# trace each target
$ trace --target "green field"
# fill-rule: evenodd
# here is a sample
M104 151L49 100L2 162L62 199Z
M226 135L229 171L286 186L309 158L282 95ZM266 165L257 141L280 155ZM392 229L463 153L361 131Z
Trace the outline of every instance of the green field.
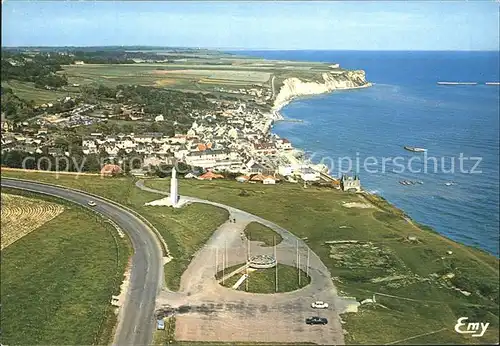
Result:
M300 270L300 284L299 281L299 270L294 267L282 264L278 264L278 287L276 292L276 268L261 269L248 272L248 290L246 282L242 283L238 290L254 293L260 293L267 294L288 292L297 290L306 286L310 283L310 278L304 271ZM245 274L245 269L224 281L225 282L220 284L225 287L230 288L240 279L241 275ZM236 270L245 264L242 263L225 269L226 274ZM218 278L222 278L223 272L219 271L216 276Z
M8 247L1 252L2 261L1 272L1 303L2 307L1 322L1 344L21 344L25 345L46 344L60 345L65 344L106 344L112 342L112 332L116 319L110 303L111 295L119 293L119 288L131 250L128 240L119 238L114 228L93 213L75 205L52 198L42 198L65 206L65 211ZM40 200L40 196L3 188L2 192L14 193Z
M231 181L210 182L187 180L179 180L179 190L181 194L199 197L226 204L251 212L285 227L300 238L307 238L308 245L320 256L335 278L335 284L343 294L363 299L370 298L375 293L379 304L372 306L362 306L357 314L344 315L347 343L416 343L432 341L450 343L498 343L498 299L499 259L482 251L456 243L432 231L420 228L391 212L391 207L387 205L384 211L376 209L347 208L343 202L367 202L358 196L326 188L304 188L295 184L284 184L271 188L257 184L244 185ZM133 206L138 205L134 201L144 194L134 187L132 179L92 180L86 176L77 179L64 177L58 183L112 196ZM457 319L466 315L473 321L491 322L490 327L483 338L468 338L452 331ZM55 182L47 174L2 172L2 175L15 175ZM168 190L169 179L147 180L146 185L158 189ZM351 246L326 244L325 241L356 240L361 242ZM469 297L455 290L453 286L472 293ZM406 241L408 236L418 237L416 242ZM239 196L243 187L248 192L248 196ZM455 274L453 278L447 279L442 276L450 273Z
M121 84L130 84L158 86L176 89L180 88L184 89L191 88L196 91L198 82L211 82L215 85L222 85L233 82L242 86L257 84L261 85L268 82L271 74L269 71L247 70L240 68L230 68L232 67L221 68L215 65L186 65L154 64L125 64L115 65L105 64L101 65L95 64L89 64L90 65L76 66L77 65L64 66L64 72L68 77L69 83L86 84L95 82L109 86L115 86Z
M8 81L2 81L2 85L11 87L16 95L24 99L33 100L38 104L54 101L65 96L74 96L79 93L79 87L71 87L72 84L84 85L94 83L112 87L119 85L138 85L151 86L189 92L210 92L218 95L222 94L245 99L253 97L247 95L221 92L219 88L230 90L260 86L271 89L272 76L276 77L274 84L278 89L286 78L296 77L306 81L323 81L322 73L332 70L328 63L266 60L257 58L230 56L222 54L205 55L187 54L187 58L167 63L106 64L65 65L60 73L64 73L68 78L68 85L62 90L52 90L38 89L31 83L14 80Z
M68 91L60 91L50 90L35 88L33 83L19 81L15 80L9 81L2 81L2 87L7 87L12 88L15 94L19 97L26 100L33 100L38 105L49 102L53 102L58 99L63 98L67 96L75 96L77 90L73 88L68 87Z
M250 196L239 196L243 185L230 181L205 182L180 180L180 194L195 196L230 205L253 213L283 226L301 238L307 237L307 243L322 259L336 279L335 285L348 296L353 295L360 299L370 298L376 292L378 302L383 306L360 307L360 313L343 316L348 333L346 343L389 343L446 328L438 333L408 340L412 343L418 343L422 340L429 341L434 336L437 341L452 343L498 342L498 259L482 251L459 244L428 230L419 228L394 214L373 209L347 208L342 203L349 202L366 202L358 196L326 188L304 188L293 184L284 184L271 189L254 183L243 186ZM454 332L453 327L460 316L467 316L492 323L483 338L467 338ZM355 240L364 242L358 246L345 247L342 262L333 257L331 246L324 241ZM169 180L147 180L146 185L154 188L167 189ZM451 280L436 278L430 274L436 273L440 276L451 271L456 276ZM473 294L468 296L449 288L450 284ZM409 236L417 236L417 243L411 243L404 240ZM381 321L386 321L395 328L381 328ZM401 281L389 279L403 275ZM447 255L447 251L452 251L453 255ZM390 211L391 207L387 204L386 209ZM389 280L376 282L382 278Z
M332 69L325 63L315 63L280 61L233 57L229 58L187 59L186 61L171 63L110 64L64 65L64 72L68 77L69 83L85 84L98 83L110 86L115 86L121 84L131 84L155 86L188 91L210 91L216 87L228 87L233 86L241 88L257 85L269 87L272 75L278 77L274 85L278 86L285 78L296 77L306 80L322 80L321 74Z
M281 235L277 233L273 230L268 227L256 222L250 222L246 227L244 231L245 235L249 240L254 241L262 242L264 246L273 246L279 244L282 240Z

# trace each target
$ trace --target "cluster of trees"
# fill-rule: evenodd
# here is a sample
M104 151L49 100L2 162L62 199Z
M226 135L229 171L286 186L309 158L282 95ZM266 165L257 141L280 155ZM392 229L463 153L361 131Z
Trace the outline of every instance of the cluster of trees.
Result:
M34 108L35 104L32 100L28 101L20 98L14 94L11 88L1 87L1 112L5 115L7 119L12 120L16 122L21 122L27 120L37 114Z
M68 81L66 75L60 75L52 73L44 75L38 76L33 77L33 81L36 88L44 88L48 87L53 88L59 88L68 84Z
M1 152L0 159L2 166L12 168L35 169L53 171L83 172L96 173L100 172L102 166L108 163L116 163L108 159L108 155L103 151L99 153L95 154L84 155L79 149L72 150L69 156L61 155L50 155L46 147L42 153L36 153L32 154L24 151L17 150ZM126 154L124 151L117 154L118 161L123 161L122 166L124 173L128 173L132 169L136 169L141 167L141 160L127 160L126 157L141 157L136 153Z
M80 50L72 52L74 60L78 60L88 64L131 64L136 63L132 59L132 55L124 51L83 51Z
M134 126L125 124L120 126L116 124L97 124L97 131L109 134L117 133L121 132L125 133L134 132L138 133L147 132L162 132L168 135L173 135L175 130L179 132L184 132L188 130L192 123L192 118L189 113L197 112L216 111L216 106L209 100L213 99L213 95L207 95L200 93L193 93L170 90L160 89L152 87L135 85L119 85L114 88L98 84L91 84L80 87L81 96L84 101L89 103L108 102L117 102L112 110L106 112L117 114L122 114L121 109L122 105L139 105L143 108L145 115L164 115L164 121L156 123L146 123L148 124L133 122Z
M36 87L43 88L47 86L57 88L68 84L67 77L62 74L57 74L57 72L62 70L61 65L71 63L71 58L64 55L47 53L30 56L24 53L15 53L2 51L1 62L1 81L7 81L12 79L34 83Z
M100 160L98 155L88 155L84 157L83 155L71 155L70 157L62 156L53 156L46 153L37 153L31 154L27 152L14 150L14 151L1 152L1 165L7 167L13 168L34 169L53 171L84 172L96 172L100 171Z
M82 135L94 132L99 132L105 135L116 135L120 133L128 134L132 132L136 134L141 134L155 132L160 132L170 137L175 135L176 127L172 123L167 121L163 122L139 122L135 121L123 122L118 122L111 120L92 124L84 127L80 127L78 130Z

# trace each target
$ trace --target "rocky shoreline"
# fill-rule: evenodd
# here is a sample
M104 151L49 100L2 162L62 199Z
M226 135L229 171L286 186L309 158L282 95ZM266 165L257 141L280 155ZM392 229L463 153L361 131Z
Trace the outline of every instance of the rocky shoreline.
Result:
M339 90L346 90L366 88L373 85L366 80L366 75L364 70L346 71L322 73L323 83L306 81L303 81L298 78L291 78L285 79L278 93L275 98L273 106L271 110L268 128L268 132L272 132L272 127L275 121L281 120L285 119L280 112L282 108L297 98L327 93ZM299 157L293 155L295 162L303 165L314 164L305 157ZM304 150L294 149L298 152L304 153Z

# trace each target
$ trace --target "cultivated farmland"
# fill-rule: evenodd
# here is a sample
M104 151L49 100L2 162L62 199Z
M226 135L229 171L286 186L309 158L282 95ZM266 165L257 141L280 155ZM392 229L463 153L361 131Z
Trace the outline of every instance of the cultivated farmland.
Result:
M119 238L113 226L89 210L55 198L37 195L13 189L2 189L2 234L9 234L16 223L11 222L7 228L4 224L4 210L12 208L12 204L19 204L24 214L11 213L11 218L15 215L21 218L26 218L25 213L35 223L36 210L49 210L55 206L62 212L1 251L1 326L0 343L11 345L43 345L110 344L116 319L114 308L110 304L111 296L119 293L119 288L131 250L128 238ZM39 204L39 208L32 207L33 203Z
M2 231L1 246L1 250L33 231L54 218L64 211L64 207L58 204L42 201L21 196L1 193L1 227Z

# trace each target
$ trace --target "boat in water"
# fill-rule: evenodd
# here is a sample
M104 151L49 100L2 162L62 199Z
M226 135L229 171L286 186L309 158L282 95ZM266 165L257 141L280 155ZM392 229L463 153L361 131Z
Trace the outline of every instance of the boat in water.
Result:
M453 182L448 182L444 184L447 186L458 185L456 183L452 181Z
M426 149L417 147L409 146L404 146L404 149L409 151L416 152L424 152L428 150Z
M423 184L423 182L421 181L415 181L403 180L398 182L403 185L408 185Z

